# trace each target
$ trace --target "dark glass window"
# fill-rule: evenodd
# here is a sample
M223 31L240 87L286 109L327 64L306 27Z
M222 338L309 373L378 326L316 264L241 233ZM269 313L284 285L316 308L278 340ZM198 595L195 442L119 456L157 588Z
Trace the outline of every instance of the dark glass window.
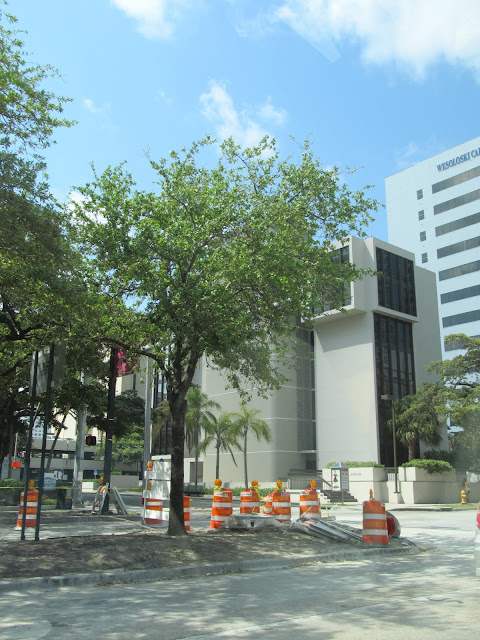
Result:
M441 248L437 250L437 258L441 258L445 257L461 252L471 249L476 248L480 246L480 237L475 237Z
M418 218L419 220L423 220L425 217L425 215L424 210L420 210L419 212L418 210Z
M374 314L375 353L376 363L376 379L378 403L380 448L381 463L391 467L393 463L392 431L387 427L387 422L391 415L391 408L390 404L380 399L381 394L392 394L395 400L414 393L416 389L415 382L412 328L411 323L406 322L378 314ZM397 454L401 450L400 458L406 456L406 451L397 446Z
M338 297L337 292L332 296L332 300L336 298L338 307L334 302L326 303L323 307L319 307L317 311L320 313L336 309L340 306L346 306L351 304L351 287L350 283L340 283L341 289L338 294L343 294L343 298L341 298L341 304L338 304ZM331 259L334 264L344 264L350 262L349 251L349 247L348 245L335 250L331 254Z
M461 324L468 323L480 320L480 310L471 311L446 317L442 319L442 324L444 328Z
M472 297L480 295L480 285L473 286L446 293L441 294L441 303L443 304L455 301Z
M423 197L423 189L419 189L421 190L417 190L417 200L422 199Z
M444 234L449 233L462 228L476 224L480 222L480 212L472 215L464 217L443 225L436 227L435 231L436 237Z
M427 253L423 253L421 257L422 259L422 263L424 263L428 262L428 255Z
M414 271L414 265L412 261L377 247L376 255L377 263L377 271L381 273L377 276L378 288L378 305L411 315L416 315L416 305Z
M480 261L475 261L473 262L464 264L459 266L444 270L439 271L439 280L441 281L464 275L475 272L480 270Z
M434 206L434 214L436 215L455 208L476 200L480 199L480 188L474 191L457 197L445 202L439 204Z
M298 451L311 451L316 449L315 406L314 402L315 390L314 352L313 331L300 326L297 330L296 367L297 399L297 441Z
M476 177L480 176L480 166L456 175L432 185L432 192L433 194L456 185L472 179Z
M426 239L426 231L421 231L420 234L420 241L425 241Z

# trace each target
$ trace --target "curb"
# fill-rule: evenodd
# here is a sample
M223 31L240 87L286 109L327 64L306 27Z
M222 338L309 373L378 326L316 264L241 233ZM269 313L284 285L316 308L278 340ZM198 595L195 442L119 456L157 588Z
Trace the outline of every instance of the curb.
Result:
M217 564L208 564L156 569L143 569L127 571L112 571L83 574L68 574L61 576L37 577L15 580L0 580L0 593L6 593L31 589L55 589L80 586L99 586L140 582L173 580L174 579L203 577L236 573L287 569L306 565L353 561L374 555L416 555L426 550L411 543L411 547L387 548L378 547L362 549L348 549L331 552L328 556L310 555L300 555L274 560L249 560L241 562L232 562L221 565Z

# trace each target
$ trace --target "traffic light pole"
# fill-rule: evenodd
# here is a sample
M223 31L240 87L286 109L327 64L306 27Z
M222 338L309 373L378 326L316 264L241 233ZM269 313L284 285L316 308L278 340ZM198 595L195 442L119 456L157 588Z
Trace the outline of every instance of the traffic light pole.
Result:
M80 507L84 505L82 488L83 484L84 455L85 449L85 439L87 412L87 407L83 406L78 410L77 419L77 433L74 465L73 486L73 506ZM82 386L88 385L90 375L86 372L82 372L81 377Z

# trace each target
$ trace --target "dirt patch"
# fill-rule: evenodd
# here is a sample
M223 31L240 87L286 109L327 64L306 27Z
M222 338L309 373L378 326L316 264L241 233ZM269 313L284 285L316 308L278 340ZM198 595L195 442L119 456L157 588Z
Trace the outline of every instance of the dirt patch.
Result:
M286 527L279 529L267 528L254 531L192 531L188 536L170 537L163 531L144 531L122 535L83 536L63 538L53 538L36 541L31 540L0 542L0 579L40 577L101 571L168 568L204 564L220 565L227 562L270 558L316 555L320 561L323 555L326 559L332 550L351 548L364 548L362 543L342 543L328 542L293 531ZM413 546L407 539L391 540L390 546L400 547Z

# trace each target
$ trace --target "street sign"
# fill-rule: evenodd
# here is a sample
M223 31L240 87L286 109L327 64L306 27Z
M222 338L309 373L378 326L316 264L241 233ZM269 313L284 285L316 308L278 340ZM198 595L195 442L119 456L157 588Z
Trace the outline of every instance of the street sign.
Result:
M51 492L55 490L56 488L56 480L57 480L54 473L45 473L44 476L43 492Z
M61 387L63 381L66 357L66 346L65 342L57 342L54 347L54 356L53 371L51 389L57 389ZM48 371L49 367L51 347L46 347L38 351L37 385L35 393L40 394L46 393L47 389ZM35 357L35 352L32 355L32 362L30 370L30 385L31 393L33 390L33 381Z

